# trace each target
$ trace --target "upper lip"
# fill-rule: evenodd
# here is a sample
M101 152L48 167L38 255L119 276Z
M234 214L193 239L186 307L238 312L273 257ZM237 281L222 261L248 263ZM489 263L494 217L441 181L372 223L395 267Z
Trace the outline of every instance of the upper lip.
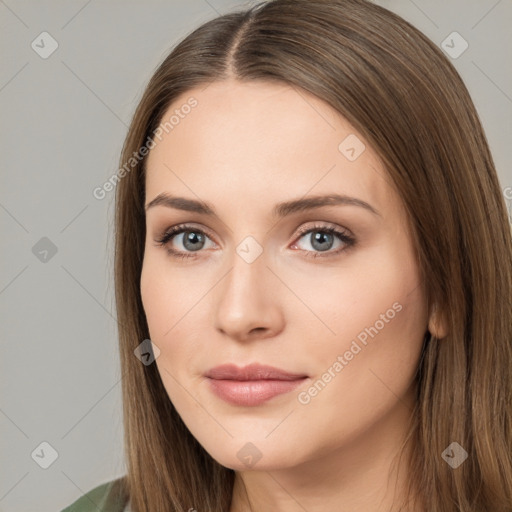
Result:
M264 380L282 380L286 381L297 380L308 376L304 374L291 373L281 369L256 363L243 367L239 367L233 364L226 364L215 367L209 370L204 376L218 380L237 380L241 381Z

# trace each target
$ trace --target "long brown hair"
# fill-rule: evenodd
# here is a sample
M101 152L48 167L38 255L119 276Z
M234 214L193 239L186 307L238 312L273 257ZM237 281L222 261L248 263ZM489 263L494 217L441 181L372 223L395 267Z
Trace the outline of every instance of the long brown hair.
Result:
M511 512L512 504L512 242L506 207L486 138L467 89L452 64L428 38L399 16L366 0L273 0L208 21L185 37L164 60L151 79L134 114L121 155L121 167L149 141L173 100L193 87L232 78L242 81L264 80L285 83L314 94L342 114L377 152L406 207L429 305L446 315L449 333L442 341L427 335L417 373L418 387L417 405L409 434L413 452L407 468L411 494L417 493L430 512ZM142 365L133 351L149 335L139 287L145 240L145 157L118 179L116 191L115 285L123 382L125 445L128 470L124 482L134 512L229 511L235 472L218 464L187 430L168 397L155 364ZM441 453L455 440L468 454L467 460L455 470L444 461Z

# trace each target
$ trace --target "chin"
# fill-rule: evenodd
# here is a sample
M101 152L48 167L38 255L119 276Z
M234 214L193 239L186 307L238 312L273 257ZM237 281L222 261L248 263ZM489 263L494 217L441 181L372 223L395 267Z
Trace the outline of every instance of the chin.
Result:
M211 446L201 443L203 447L210 455L214 459L223 466L236 471L263 470L276 470L297 465L302 462L301 455L294 446L286 446L276 437L274 442L267 440L261 441L246 435L244 440L232 439L222 445L216 444Z

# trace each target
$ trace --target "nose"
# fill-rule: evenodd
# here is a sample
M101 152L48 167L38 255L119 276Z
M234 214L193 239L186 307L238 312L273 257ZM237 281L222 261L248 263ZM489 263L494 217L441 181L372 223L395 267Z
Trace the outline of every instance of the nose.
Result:
M216 329L226 336L239 341L247 341L272 337L276 335L283 330L284 318L282 307L279 300L279 281L272 271L268 268L264 252L256 260L249 263L235 252L232 262L232 268L215 288L214 301Z

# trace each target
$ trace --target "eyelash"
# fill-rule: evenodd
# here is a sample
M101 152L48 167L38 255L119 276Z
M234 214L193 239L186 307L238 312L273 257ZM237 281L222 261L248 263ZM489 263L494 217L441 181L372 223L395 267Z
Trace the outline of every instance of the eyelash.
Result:
M308 251L302 250L307 258L330 257L335 256L344 251L346 251L354 246L356 242L355 238L349 235L344 231L339 230L333 227L325 225L316 225L316 226L305 228L300 228L296 240L311 232L319 232L332 234L338 237L339 240L345 244L345 246L334 251L326 251L322 254L324 251ZM161 237L155 240L157 246L166 246L170 242L172 238L184 232L189 231L202 234L209 238L208 233L199 228L185 224L180 224L166 230ZM170 256L174 258L186 259L198 256L192 252L186 253L172 249L167 247L167 251Z

